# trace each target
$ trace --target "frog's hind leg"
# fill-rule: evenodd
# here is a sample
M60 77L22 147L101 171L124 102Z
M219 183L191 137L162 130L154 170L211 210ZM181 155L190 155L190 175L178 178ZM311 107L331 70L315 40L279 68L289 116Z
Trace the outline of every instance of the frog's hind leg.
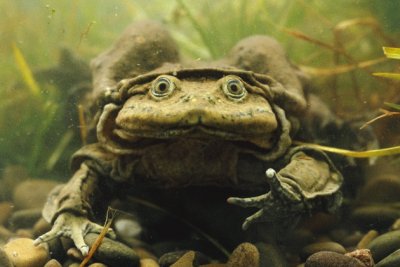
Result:
M122 79L131 77L148 72L158 67L167 62L173 63L179 61L179 55L177 46L169 33L162 24L152 21L143 21L138 23L134 23L127 27L121 36L109 49L92 60L91 65L93 76L94 93L95 97L101 95L107 88L111 88Z

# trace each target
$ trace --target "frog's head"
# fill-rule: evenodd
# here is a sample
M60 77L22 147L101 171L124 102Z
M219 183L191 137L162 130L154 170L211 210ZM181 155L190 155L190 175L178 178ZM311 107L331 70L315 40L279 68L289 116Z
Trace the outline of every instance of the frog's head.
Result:
M162 69L127 80L121 81L114 93L114 101L105 105L97 127L99 141L118 153L138 153L149 145L169 139L189 138L206 139L219 139L232 142L247 151L257 151L256 154L266 154L278 144L286 147L290 145L289 130L287 121L282 121L285 115L279 107L273 104L274 98L279 90L281 96L282 86L273 79L265 75L259 75L252 72L225 68L196 68L178 69L170 68L169 72Z

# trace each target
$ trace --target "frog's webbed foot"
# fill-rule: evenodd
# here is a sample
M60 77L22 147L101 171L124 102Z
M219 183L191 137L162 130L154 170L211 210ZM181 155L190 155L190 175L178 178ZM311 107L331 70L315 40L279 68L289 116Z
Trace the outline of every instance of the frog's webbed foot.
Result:
M88 233L99 233L103 230L103 226L97 224L90 221L86 218L81 216L77 216L73 214L66 212L60 214L54 222L52 229L48 232L38 237L34 242L35 245L46 242L58 237L67 237L72 239L75 245L81 252L84 256L88 254L89 247L84 240L84 236ZM112 238L115 238L115 233L109 228L107 235Z
M289 219L292 223L298 219L300 214L304 213L305 208L305 204L303 203L301 195L296 192L289 186L279 182L278 175L274 169L270 168L266 172L267 181L270 186L270 192L256 197L243 198L231 197L227 199L228 203L238 205L244 207L252 207L259 208L258 211L246 219L242 226L245 231L250 225L256 222L267 221L275 221L284 222Z

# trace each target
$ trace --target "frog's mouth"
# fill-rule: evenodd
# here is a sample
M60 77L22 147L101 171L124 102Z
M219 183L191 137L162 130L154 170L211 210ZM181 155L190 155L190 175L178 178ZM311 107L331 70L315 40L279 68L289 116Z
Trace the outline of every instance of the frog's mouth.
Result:
M271 139L271 135L265 136L253 136L245 137L238 134L202 125L197 126L185 127L170 129L157 132L137 132L133 133L129 131L119 128L113 130L114 135L119 138L140 147L146 144L157 143L167 140L184 138L189 139L202 139L200 140L211 139L213 140L218 139L235 143L241 147L246 146L257 147L260 149L271 149L271 144L275 143Z
M189 139L196 140L229 142L238 147L239 151L252 154L263 160L274 160L283 155L291 144L290 131L290 124L285 118L284 111L274 105L275 111L277 115L281 126L278 131L274 131L267 133L248 135L222 130L218 128L205 125L186 126L167 129L163 129L159 131L136 131L128 130L115 124L115 119L120 109L117 105L109 104L104 107L104 110L99 119L97 127L97 133L98 141L108 150L113 153L118 154L141 155L151 146L167 142L173 142L184 139Z

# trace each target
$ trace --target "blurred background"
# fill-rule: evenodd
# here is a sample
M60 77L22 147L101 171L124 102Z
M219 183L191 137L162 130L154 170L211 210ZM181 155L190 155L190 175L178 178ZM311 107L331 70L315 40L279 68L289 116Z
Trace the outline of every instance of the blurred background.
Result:
M344 0L330 1L308 0L222 0L218 1L170 0L122 0L118 1L100 0L60 0L54 1L24 0L0 1L1 14L0 22L0 167L3 171L9 166L21 166L32 176L48 177L65 180L70 174L68 170L69 157L85 140L80 126L86 122L79 111L78 100L84 90L90 87L89 61L110 46L128 24L138 20L153 19L164 22L180 46L183 57L206 60L222 57L239 40L252 34L268 34L279 40L287 50L289 58L305 72L314 82L312 90L323 98L340 118L349 118L381 108L384 102L398 103L399 87L397 81L373 76L374 72L399 72L398 61L386 58L382 50L383 46L400 47L400 0Z

